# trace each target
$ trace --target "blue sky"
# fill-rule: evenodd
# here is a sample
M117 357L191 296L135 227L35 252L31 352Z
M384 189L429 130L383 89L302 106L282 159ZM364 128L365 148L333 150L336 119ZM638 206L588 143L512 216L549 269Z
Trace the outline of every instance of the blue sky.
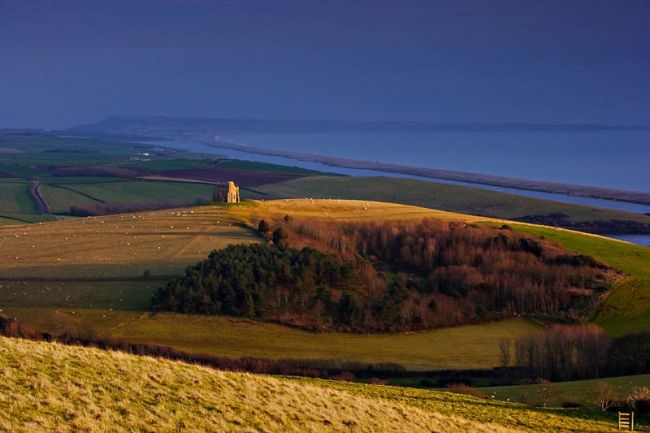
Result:
M416 120L471 122L596 123L650 125L650 2L645 0L607 1L590 0L372 1L305 0L173 1L59 1L0 0L0 127L62 128L98 120L110 114L155 114L172 116Z

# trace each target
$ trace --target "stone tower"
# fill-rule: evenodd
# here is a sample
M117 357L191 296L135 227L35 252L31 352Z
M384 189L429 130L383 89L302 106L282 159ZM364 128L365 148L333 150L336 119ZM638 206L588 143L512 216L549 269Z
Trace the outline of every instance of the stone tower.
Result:
M228 183L227 198L227 203L239 203L240 201L240 188L236 185L234 181L229 181Z
M227 185L220 184L215 187L213 193L213 202L240 203L240 188L236 185L234 181L229 181Z

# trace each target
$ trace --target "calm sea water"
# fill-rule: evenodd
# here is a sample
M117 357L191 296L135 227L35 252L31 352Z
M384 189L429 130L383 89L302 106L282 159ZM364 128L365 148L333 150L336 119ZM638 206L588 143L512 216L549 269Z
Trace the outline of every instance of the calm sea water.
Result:
M607 131L552 131L492 132L414 133L353 133L227 134L219 137L227 141L275 149L303 152L431 168L447 169L530 179L642 191L650 191L650 130L627 131L611 130Z
M629 235L608 235L611 237L626 241L632 243L648 247L650 247L650 235L637 235L631 234Z

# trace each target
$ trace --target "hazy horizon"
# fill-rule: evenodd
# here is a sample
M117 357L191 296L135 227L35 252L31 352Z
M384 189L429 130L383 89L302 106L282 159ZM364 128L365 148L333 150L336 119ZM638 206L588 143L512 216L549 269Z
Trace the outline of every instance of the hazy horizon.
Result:
M520 2L516 1L356 1L197 1L153 0L94 2L88 1L0 0L0 101L0 128L65 128L97 121L111 115L155 115L210 118L272 118L455 122L460 123L521 123L647 125L650 118L650 56L650 3L643 1Z

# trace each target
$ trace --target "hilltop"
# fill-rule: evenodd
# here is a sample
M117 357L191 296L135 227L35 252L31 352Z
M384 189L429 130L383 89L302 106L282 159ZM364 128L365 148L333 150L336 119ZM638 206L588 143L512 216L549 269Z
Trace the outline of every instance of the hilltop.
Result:
M0 370L0 406L0 431L107 431L188 432L211 431L321 432L351 431L356 432L485 432L504 433L527 432L598 432L615 431L612 418L581 410L543 410L510 403L483 400L449 393L306 379L282 378L217 371L197 366L116 352L10 339L0 337L0 364L6 367Z

